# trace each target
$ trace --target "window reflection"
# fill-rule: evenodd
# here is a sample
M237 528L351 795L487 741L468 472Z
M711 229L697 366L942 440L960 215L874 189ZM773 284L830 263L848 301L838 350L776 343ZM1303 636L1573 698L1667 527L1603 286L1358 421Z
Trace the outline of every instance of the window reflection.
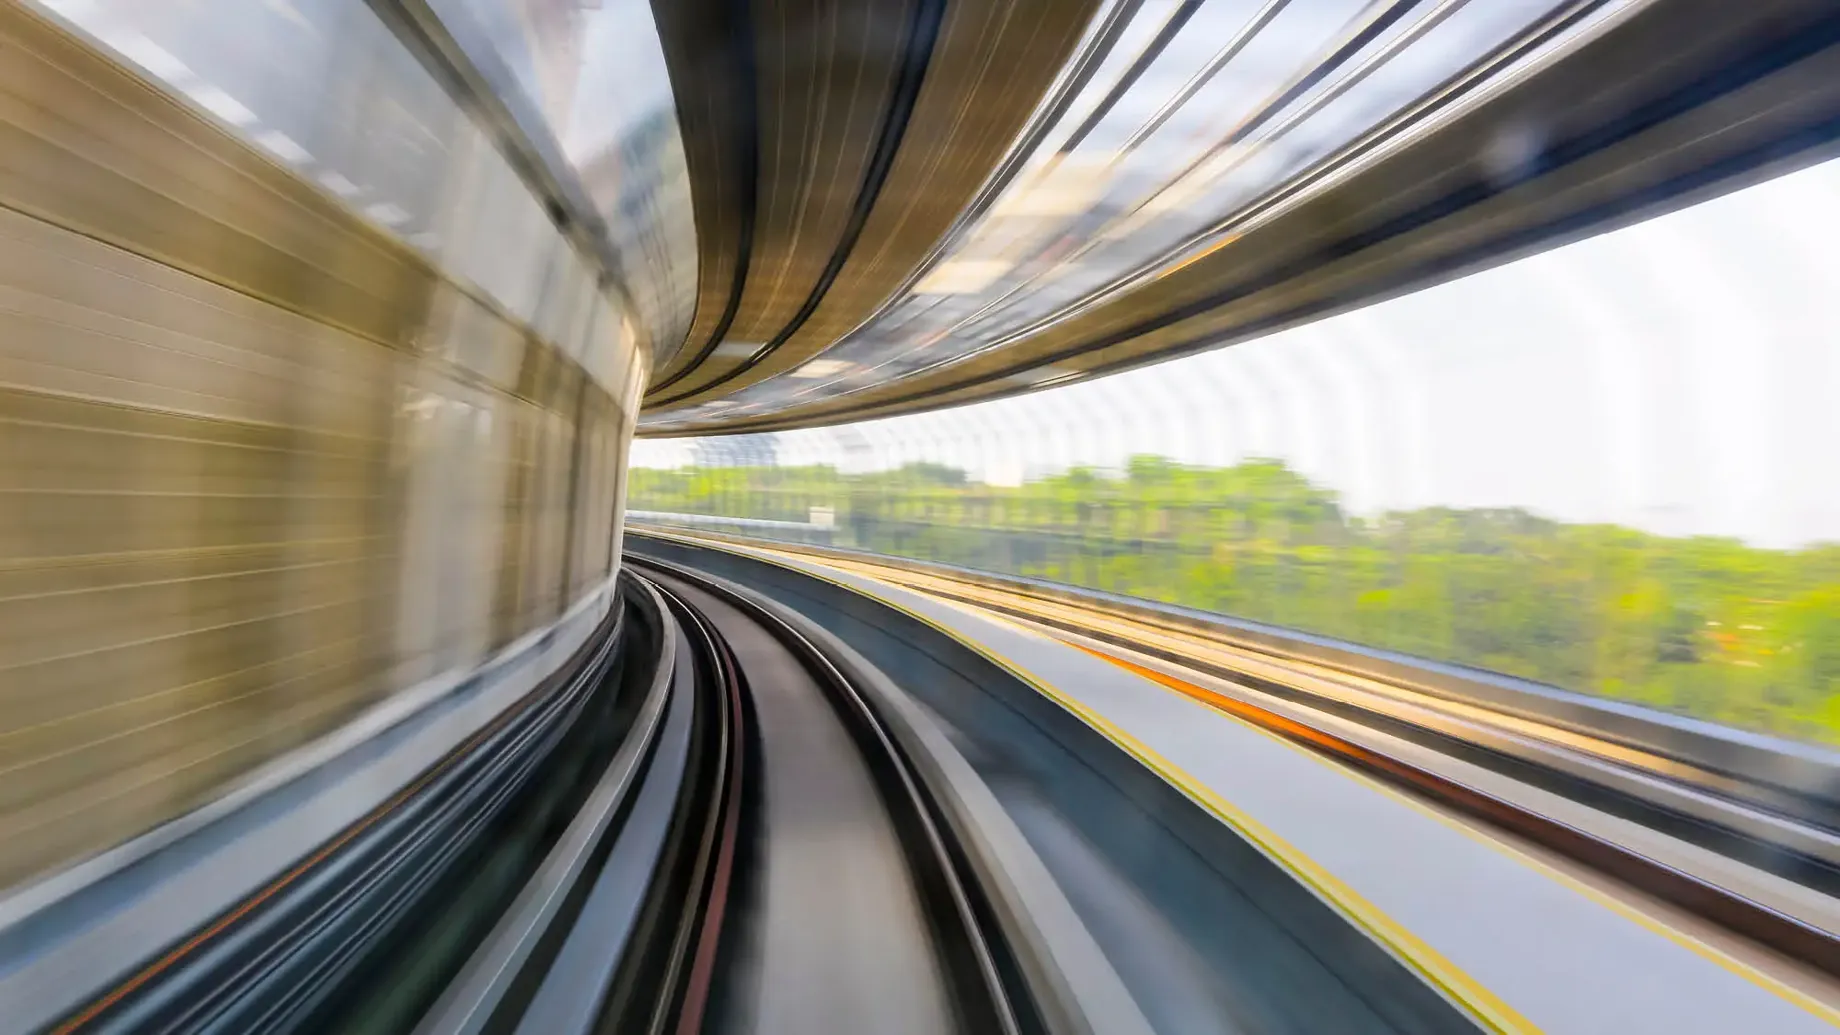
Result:
M1100 380L939 413L768 436L639 442L630 500L635 511L772 519L795 526L733 526L746 534L799 537L1133 594L1483 668L1761 730L1840 743L1840 484L1829 474L1840 454L1840 349L1829 310L1840 276L1840 163L1829 163L1633 227L1259 341Z

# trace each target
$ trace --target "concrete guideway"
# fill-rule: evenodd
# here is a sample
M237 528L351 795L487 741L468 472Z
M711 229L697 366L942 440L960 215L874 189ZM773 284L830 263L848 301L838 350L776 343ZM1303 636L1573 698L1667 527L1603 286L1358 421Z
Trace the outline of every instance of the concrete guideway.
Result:
M1494 1031L1599 1032L1641 1030L1814 1032L1840 1026L1840 1011L1725 951L1611 896L1504 842L1320 756L1052 637L973 610L802 558L724 545L834 583L909 613L1000 663L1128 751L1268 854Z

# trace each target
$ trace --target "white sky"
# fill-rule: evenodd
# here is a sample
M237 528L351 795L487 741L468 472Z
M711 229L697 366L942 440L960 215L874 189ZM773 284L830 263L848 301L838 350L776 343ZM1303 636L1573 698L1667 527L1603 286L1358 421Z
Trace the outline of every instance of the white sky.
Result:
M673 104L668 75L649 4L644 0L603 0L600 9L584 12L583 66L569 125L561 134L566 152L575 159L590 157L616 139L624 129L659 107L668 107Z
M1840 162L1831 162L1667 216L1343 316L1226 349L1086 383L954 410L780 435L781 462L827 462L862 470L926 458L966 468L981 479L1003 482L1075 464L1113 466L1132 453L1152 451L1192 463L1224 465L1252 456L1279 457L1365 512L1429 505L1522 506L1566 521L1612 521L1667 534L1721 534L1777 547L1840 537L1840 204ZM633 453L638 466L675 466L688 460L686 440L640 440Z

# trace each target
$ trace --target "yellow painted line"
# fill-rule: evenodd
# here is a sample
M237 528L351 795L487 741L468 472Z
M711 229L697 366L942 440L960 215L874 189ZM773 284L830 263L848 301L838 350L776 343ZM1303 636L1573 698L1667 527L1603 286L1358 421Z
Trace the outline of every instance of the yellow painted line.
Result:
M1292 846L1106 718L1055 689L1000 653L892 599L854 587L805 566L836 571L843 569L803 555L688 537L668 536L696 545L747 553L783 567L802 572L850 592L864 593L984 656L1086 722L1250 840L1445 993L1499 1032L1538 1032L1538 1028L1465 973ZM1787 1001L1839 1029L1840 1011L1491 835L1344 764L1300 748L1271 731L1219 709L1210 709L1247 729L1398 802L1568 888L1624 918ZM1024 625L1009 616L861 572L851 572L859 578L918 593L961 613L1029 635L1050 639L1078 650L1084 648L1059 634ZM1157 692L1189 697L1156 681L1139 676ZM1294 854L1296 862L1281 855L1279 849ZM1500 1014L1489 1011L1488 1004L1497 1004ZM1310 878L1313 870L1325 884Z
M1815 998L1632 905L1557 868L1523 850L1340 761L1298 747L1275 732L1153 678L1139 676L1156 689L1195 700L1245 728L1396 801L1478 843L1504 855L1668 941L1798 1007L1836 1028L1840 1028L1840 1011ZM1018 631L1053 639L1131 671L1139 665L1106 652L1120 648L1093 649L1065 638L1060 632L1046 632L1020 624L1004 615L972 611L973 605L941 602ZM1146 658L1145 667L1154 670L1153 659ZM1196 689L1211 695L1216 693L1198 685Z
M1492 1031L1502 1033L1534 1033L1541 1030L1463 970L1289 842L1114 723L1082 703L1017 669L1011 662L985 647L980 651L1000 663L1133 755L1136 759L1196 801L1322 898ZM975 645L959 636L960 642L979 650Z
M1091 610L931 574L864 562L832 562L827 559L821 563L924 594L955 592L971 598L969 603L1019 609L1031 620L1075 619L1087 629L1125 632L1141 643L1159 643L1199 662L1210 662L1266 678L1294 681L1298 677L1311 679L1310 692L1422 723L1429 712L1446 732L1448 719L1490 726L1508 732L1578 750L1663 777L1706 777L1705 773L1663 757L1567 729L1385 683L1380 679L1318 665L1312 662L1218 643L1187 631L1132 620L1100 610ZM954 589L935 590L934 583Z
M1085 722L1199 804L1266 855L1486 1027L1502 1035L1533 1035L1541 1030L1442 955L1294 846L1101 714L1056 689L1007 656L899 602L802 566L825 567L798 557L799 567L786 562L795 559L768 551L743 549L769 561L814 577L846 591L866 595L922 623L993 662Z

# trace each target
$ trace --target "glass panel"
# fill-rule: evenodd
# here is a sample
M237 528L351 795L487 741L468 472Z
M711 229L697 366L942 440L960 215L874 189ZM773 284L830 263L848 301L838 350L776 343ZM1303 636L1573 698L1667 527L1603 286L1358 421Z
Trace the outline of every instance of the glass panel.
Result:
M637 442L630 502L635 511L751 519L724 526L751 535L808 540L1038 577L1216 611L1791 736L1840 742L1840 478L1840 346L1830 308L1840 281L1840 163L1829 163L1626 229L1258 341L1101 380L938 413L777 435Z

